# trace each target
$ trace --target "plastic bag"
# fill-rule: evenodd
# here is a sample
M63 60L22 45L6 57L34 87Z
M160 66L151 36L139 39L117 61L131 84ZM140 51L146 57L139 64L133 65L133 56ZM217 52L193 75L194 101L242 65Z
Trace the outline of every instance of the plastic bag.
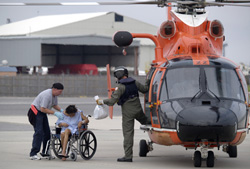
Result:
M96 119L103 119L107 117L108 115L109 114L105 111L104 106L105 105L96 105L95 109L94 110L93 117Z

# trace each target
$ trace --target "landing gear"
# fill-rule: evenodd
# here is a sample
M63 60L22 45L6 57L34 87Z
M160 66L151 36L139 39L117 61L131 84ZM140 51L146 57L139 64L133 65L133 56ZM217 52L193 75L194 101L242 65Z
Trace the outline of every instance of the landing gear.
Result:
M227 149L227 153L228 153L230 158L236 158L237 156L237 146L228 146Z
M232 158L236 158L237 156L237 146L225 145L224 145L222 150L227 153L228 153L229 157Z
M195 151L194 156L194 160L193 158L194 162L194 167L201 167L202 162L201 153L200 151Z
M202 152L199 151L195 151L193 161L194 159L194 167L201 167L202 161L202 160L206 160L206 163L207 167L214 167L214 163L215 159L213 151L208 151L207 153L207 148L202 148L201 150Z
M146 157L148 152L153 150L152 143L152 142L147 143L146 140L140 140L139 147L139 156L142 157Z
M206 161L207 167L214 167L214 163L215 159L213 151L208 151L208 156Z

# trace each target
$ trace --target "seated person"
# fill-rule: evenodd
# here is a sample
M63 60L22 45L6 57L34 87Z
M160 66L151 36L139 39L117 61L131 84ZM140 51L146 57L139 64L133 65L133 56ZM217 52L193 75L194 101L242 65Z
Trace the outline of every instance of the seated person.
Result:
M65 161L68 156L66 154L66 149L68 140L70 135L74 134L80 129L83 124L87 124L89 121L87 117L83 115L83 111L80 111L82 110L76 108L75 105L69 105L63 113L63 120L58 119L56 123L60 128L61 126L61 134L62 152L62 160Z

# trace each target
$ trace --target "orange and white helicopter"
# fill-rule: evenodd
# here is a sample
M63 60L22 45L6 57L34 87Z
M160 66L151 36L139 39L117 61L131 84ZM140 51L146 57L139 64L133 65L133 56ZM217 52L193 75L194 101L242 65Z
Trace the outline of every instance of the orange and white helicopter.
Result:
M151 141L141 140L139 156L145 156L152 148L152 143L169 146L174 145L180 145L188 149L197 149L194 153L194 167L201 167L202 160L206 160L207 167L213 167L215 159L214 154L210 149L217 148L229 153L229 157L237 158L237 146L243 142L248 132L249 118L249 102L247 84L245 78L238 66L226 58L222 56L222 52L224 36L224 28L220 21L216 20L211 21L207 20L207 15L205 11L205 6L219 6L228 5L228 3L214 2L206 2L202 0L184 1L164 0L145 2L147 3L154 3L161 7L166 6L170 7L173 6L178 8L174 11L169 11L170 16L168 20L162 23L156 35L136 33L131 33L124 31L117 32L113 38L116 45L120 47L126 47L130 45L134 38L147 38L152 40L155 44L155 60L153 60L147 78L151 80L149 92L145 96L145 114L151 118L152 125L142 125L141 129L147 131ZM108 81L109 91L109 97L111 94L111 87ZM241 1L225 1L237 3ZM175 3L174 5L168 3L170 2Z
M180 145L187 149L197 149L194 153L194 167L201 167L202 160L206 160L207 167L213 167L215 158L212 149L217 148L229 153L229 157L237 158L237 146L243 142L249 130L249 101L247 85L246 81L239 67L231 61L222 56L222 52L224 36L224 28L219 20L208 21L205 7L210 6L222 6L226 5L237 6L250 6L242 3L249 3L250 1L244 0L217 0L217 2L207 2L204 0L156 0L154 1L140 1L100 2L95 4L104 5L155 4L161 7L176 7L176 10L169 10L169 17L167 21L163 22L158 31L157 35L138 33L131 33L124 31L116 32L113 38L116 45L124 48L129 46L132 42L134 38L147 38L152 40L155 44L155 58L152 62L147 78L151 80L149 92L145 95L144 106L146 115L151 118L151 125L142 125L141 129L147 131L150 138L149 143L145 140L140 140L140 156L146 156L148 152L152 150L152 143L168 146L175 145ZM96 5L92 2L76 3L0 3L1 6L6 5L12 5L19 6L26 5L30 6L35 5ZM108 92L110 97L113 89L111 87L109 66L107 66ZM110 107L110 118L112 118L112 107Z

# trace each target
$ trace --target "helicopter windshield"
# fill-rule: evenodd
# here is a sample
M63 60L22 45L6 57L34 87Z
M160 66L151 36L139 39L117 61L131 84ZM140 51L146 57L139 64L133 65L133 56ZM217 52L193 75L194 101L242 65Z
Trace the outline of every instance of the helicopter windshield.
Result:
M177 68L168 70L166 76L166 81L162 84L167 86L167 90L163 90L161 94L161 100L166 100L166 98L170 99L185 98L193 98L197 96L201 91L201 85L207 85L202 89L204 89L213 96L217 98L224 98L235 99L244 101L244 96L241 84L236 72L234 69L221 68L213 67L194 67L190 68L186 67L184 68ZM205 78L201 78L201 69L205 71ZM207 81L203 84L201 79Z
M207 80L208 91L213 93L218 97L228 98L240 100L244 101L244 96L241 84L240 83L239 79L235 71L236 70L231 69L219 68L207 67L209 68L205 68L205 69Z
M198 93L200 91L199 82L200 69L198 68L180 68L176 69L172 69L168 70L167 75L167 84L169 99L173 99L187 97L192 97Z

